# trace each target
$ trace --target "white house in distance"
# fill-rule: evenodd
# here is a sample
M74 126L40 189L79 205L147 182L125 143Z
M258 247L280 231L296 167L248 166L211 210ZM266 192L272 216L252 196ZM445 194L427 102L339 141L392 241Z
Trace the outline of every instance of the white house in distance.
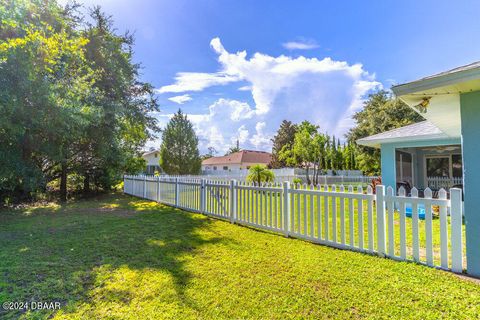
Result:
M158 150L153 150L145 153L141 156L145 159L146 163L146 174L154 174L156 170L157 171L160 172L160 167L159 163L160 157L160 150L156 149Z
M266 152L262 151L246 150L241 150L243 151L236 152L229 155L209 158L202 161L202 172L207 173L229 172L234 171L248 170L252 166L257 164L268 165L271 161L272 157L271 153Z

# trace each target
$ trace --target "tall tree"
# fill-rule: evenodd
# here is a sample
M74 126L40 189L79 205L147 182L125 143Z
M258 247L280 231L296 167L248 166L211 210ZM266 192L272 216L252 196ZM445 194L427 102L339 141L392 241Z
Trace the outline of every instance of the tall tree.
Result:
M356 113L353 117L356 122L355 127L351 129L347 135L348 140L352 143L356 143L358 139L393 129L424 120L420 115L410 108L402 101L393 97L386 91L382 90L371 94L365 102L362 110ZM380 174L380 150L357 145L357 150L356 161L359 169L366 174Z
M280 159L279 155L281 151L284 147L287 148L291 148L294 142L295 134L297 131L297 125L292 123L291 121L283 120L276 134L271 141L273 142L272 151L272 160L270 164L271 168L281 168L287 166L286 162Z
M198 139L193 129L192 123L188 120L186 115L179 109L169 122L163 132L162 137L162 142L160 150L160 164L163 170L168 174L176 175L185 174L197 174L200 172L201 164L198 148Z
M201 159L203 160L213 157L218 153L216 149L212 146L211 146L207 148L208 152L205 154L200 156Z
M86 46L86 61L95 75L90 98L92 112L89 121L88 136L79 146L82 151L79 157L81 165L79 169L84 176L85 188L89 189L89 181L93 178L94 182L107 190L120 172L128 172L132 159L137 157L146 141L153 135L149 132L158 132L155 119L148 114L153 111L158 111L158 105L153 95L153 88L150 84L139 81L139 73L140 65L132 61L134 38L129 34L117 34L113 26L112 19L101 11L99 7L95 7L90 11L91 21L83 35L89 40Z
M84 188L89 190L89 182L92 177L96 186L107 189L121 177L122 172L127 172L149 135L149 130L156 132L155 119L149 116L149 112L158 109L151 86L138 80L140 66L132 61L133 37L116 35L110 20L96 7L92 12L92 24L85 24L75 5L63 7L53 1L32 0L28 1L8 1L0 6L0 193L0 199L33 197L37 191L45 191L47 186L60 185L61 200L66 199L69 174L84 175Z
M83 131L86 113L83 107L83 102L88 93L88 86L91 80L91 72L86 68L82 70L84 47L87 42L76 30L78 26L74 17L53 2L41 1L21 1L5 5L0 12L1 27L0 66L1 71L0 84L0 149L0 168L7 170L0 172L0 197L31 197L37 190L45 190L47 183L52 179L61 178L62 198L65 196L67 163L74 155L72 144ZM52 170L58 168L57 173Z
M307 121L303 121L298 127L294 137L294 141L292 146L286 145L283 147L279 155L279 159L288 165L295 166L300 166L305 168L307 181L309 185L312 181L310 174L310 168L312 171L313 183L318 183L317 182L318 174L324 155L326 140L325 136L318 132L319 127Z
M239 141L237 138L235 146L230 147L230 148L225 155L229 155L233 153L235 153L241 151L239 143Z

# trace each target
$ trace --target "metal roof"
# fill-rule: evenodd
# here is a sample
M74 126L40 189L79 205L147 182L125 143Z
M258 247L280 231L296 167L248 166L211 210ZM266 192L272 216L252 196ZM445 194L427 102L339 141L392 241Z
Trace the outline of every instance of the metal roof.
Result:
M383 143L402 142L424 140L432 140L449 138L449 136L444 133L432 123L428 121L425 121L416 123L374 135L363 138L357 140L357 143L361 145L375 147L379 147Z

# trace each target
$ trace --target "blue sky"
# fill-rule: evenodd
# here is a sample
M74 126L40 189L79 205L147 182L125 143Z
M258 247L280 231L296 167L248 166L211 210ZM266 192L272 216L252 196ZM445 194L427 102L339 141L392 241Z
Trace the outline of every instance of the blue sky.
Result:
M157 89L161 110L157 116L161 124L165 124L171 114L181 107L194 122L202 153L211 145L222 154L238 138L243 148L270 150L270 138L283 118L295 121L309 120L320 125L323 130L341 137L352 124L351 115L360 108L366 94L381 87L388 89L394 83L401 83L475 61L480 59L480 2L474 1L240 1L221 0L215 1L191 0L160 1L146 0L84 0L85 5L99 4L112 16L119 31L132 30L136 33L135 60L143 64L142 79L151 82ZM148 147L160 145L157 140L149 142Z

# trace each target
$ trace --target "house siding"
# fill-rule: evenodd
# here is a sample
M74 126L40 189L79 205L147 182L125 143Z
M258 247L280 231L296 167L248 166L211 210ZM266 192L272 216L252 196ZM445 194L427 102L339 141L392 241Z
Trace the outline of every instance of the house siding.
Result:
M480 198L478 194L478 189L480 185L480 171L478 167L480 160L480 140L479 135L480 131L479 127L480 121L480 90L474 92L466 93L461 95L461 108L463 160L464 182L466 238L468 268L467 270L469 274L479 277L480 275Z

